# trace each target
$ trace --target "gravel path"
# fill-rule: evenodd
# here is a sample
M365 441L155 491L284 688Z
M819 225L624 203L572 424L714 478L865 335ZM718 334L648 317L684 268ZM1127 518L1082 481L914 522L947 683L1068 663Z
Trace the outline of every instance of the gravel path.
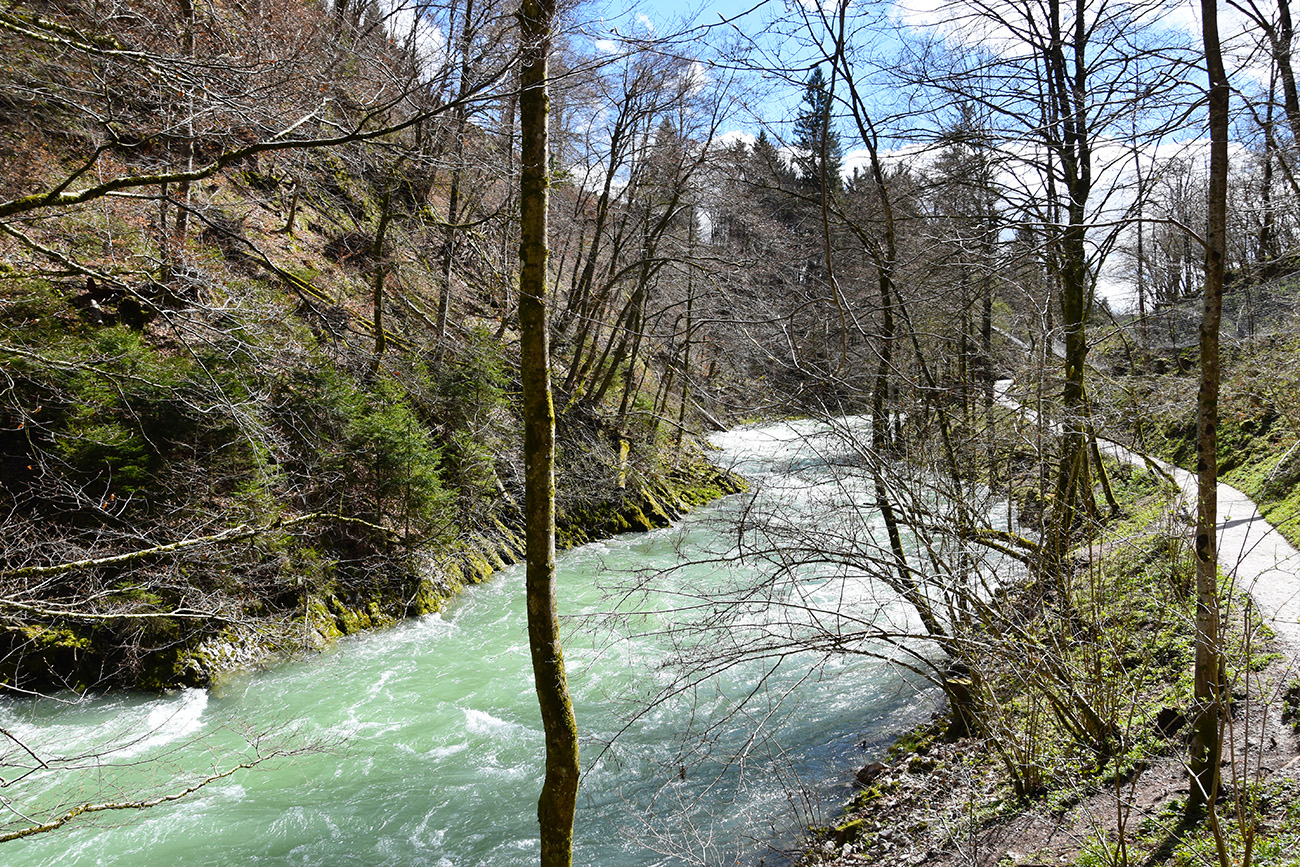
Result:
M1300 652L1300 553L1260 513L1257 505L1241 491L1227 484L1218 483L1218 553L1221 572L1235 579L1236 585L1251 595L1262 617L1294 655ZM1151 458L1144 458L1114 443L1105 443L1105 450L1119 459L1138 465L1150 461L1168 472L1181 489L1183 500L1189 513L1194 515L1197 496L1196 474Z
M1300 553L1261 514L1253 501L1234 487L1221 483L1218 487L1218 550L1221 570L1251 595L1263 619L1277 634L1293 655L1300 655ZM1194 516L1197 496L1197 480L1194 474L1155 458L1138 454L1119 444L1099 438L1099 449L1119 461L1138 466L1155 466L1167 473L1180 488L1186 512ZM1036 415L1008 395L1013 382L1004 379L995 385L998 403L1022 413L1031 422Z

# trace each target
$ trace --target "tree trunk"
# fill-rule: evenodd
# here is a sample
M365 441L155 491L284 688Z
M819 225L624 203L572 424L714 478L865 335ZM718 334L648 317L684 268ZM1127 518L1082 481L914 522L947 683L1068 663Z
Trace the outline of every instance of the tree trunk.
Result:
M391 197L393 184L397 183L394 170L386 184L381 204L381 213L372 248L372 255L375 270L373 276L372 290L373 310L373 323L375 338L371 375L377 372L380 359L386 348L386 338L383 311L385 281L389 265L384 256L384 245L387 229L391 219Z
M1086 444L1085 365L1088 351L1086 321L1093 300L1087 253L1087 203L1091 190L1091 149L1089 121L1085 101L1088 66L1084 57L1088 38L1082 0L1076 0L1071 56L1067 56L1059 0L1050 0L1049 42L1045 43L1043 61L1047 76L1048 148L1056 153L1068 199L1065 205L1067 223L1057 244L1059 268L1061 323L1065 344L1061 447L1052 520L1050 552L1059 578L1059 561L1068 548L1079 513L1078 508L1091 482Z
M688 277L688 287L685 329L681 363L682 381L676 431L674 437L674 453L680 454L682 446L686 411L690 396L690 362L693 319L694 288L692 271ZM692 256L693 252L693 234L692 236Z
M525 445L525 519L527 615L532 665L545 735L545 777L538 805L542 867L569 867L572 863L573 826L579 777L578 738L561 649L557 609L555 567L555 419L550 379L549 328L547 308L548 130L549 102L547 68L556 11L556 0L523 0L518 16L522 46L520 73L521 88L520 285L519 318Z
M1300 103L1292 61L1293 24L1288 0L1278 0L1278 21L1273 40L1274 58L1277 64L1279 77L1283 88L1285 112L1295 140L1300 141Z
M171 249L175 255L183 255L187 236L189 211L191 203L191 181L183 179L177 183L177 212L173 229L173 240ZM187 172L194 171L194 118L197 110L192 89L187 98L185 107L186 117L182 127L181 155ZM191 0L180 0L180 9L183 21L182 41L181 50L187 58L193 58L195 51L194 33L196 24L194 7ZM163 283L169 283L174 276L169 268Z
M463 21L463 30L460 42L461 65L452 141L453 153L452 175L448 197L447 222L444 233L441 279L436 321L438 346L440 352L445 342L448 322L456 238L456 224L460 217L459 200L463 166L464 137L467 125L467 112L465 101L470 89L471 72L470 45L473 34L472 26L473 0L467 0Z
M1219 768L1222 745L1222 697L1224 686L1218 598L1217 515L1217 409L1220 380L1219 340L1226 248L1226 202L1228 163L1229 86L1221 55L1215 0L1201 0L1203 31L1209 87L1209 124L1211 137L1203 317L1200 329L1200 378L1197 419L1197 452L1198 504L1195 542L1197 603L1194 676L1195 704L1189 762L1190 789L1186 813L1190 819L1207 807L1212 811L1220 780Z
M505 156L507 196L502 208L506 214L513 214L514 207L513 186L515 170L515 116L517 101L513 80L503 98L502 115L501 148ZM501 340L510 319L510 281L503 281L501 285L502 293L499 306L500 320L495 339ZM502 274L509 273L511 265L509 251L513 233L511 229L513 221L507 220L502 229L500 257Z

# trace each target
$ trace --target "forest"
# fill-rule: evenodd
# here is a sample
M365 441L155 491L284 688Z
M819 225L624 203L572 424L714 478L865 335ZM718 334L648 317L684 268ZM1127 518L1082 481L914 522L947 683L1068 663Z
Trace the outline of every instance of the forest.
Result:
M278 767L324 767L365 740L359 728L229 721L198 744L206 759L140 758L190 711L207 720L226 698L457 619L517 571L526 688L531 838L471 852L441 838L366 863L1291 865L1300 835L1299 556L1300 444L1300 113L1289 2L781 0L628 10L572 0L10 0L0 21L0 806L0 842L31 863L90 863L107 822L210 802ZM668 722L652 807L624 798L648 830L610 861L589 842L625 832L583 830L584 812L613 812L601 775L637 772L619 744L659 714ZM719 788L681 797L718 814L750 812L722 796L735 775L766 776L796 816L770 835L659 825L674 784L714 773ZM896 720L882 697L839 728L797 692L845 668L885 678L909 710ZM782 757L776 718L800 718L837 743L830 765L760 773L746 766L758 746ZM583 726L593 656L641 658L612 721ZM677 546L615 567L634 530ZM564 572L597 549L596 603ZM282 863L347 863L284 849ZM644 652L594 634L661 641Z

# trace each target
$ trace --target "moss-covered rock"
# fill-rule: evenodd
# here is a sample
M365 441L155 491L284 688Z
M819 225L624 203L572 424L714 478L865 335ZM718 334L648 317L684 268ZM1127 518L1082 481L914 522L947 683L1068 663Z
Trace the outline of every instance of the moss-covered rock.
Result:
M397 624L403 618L436 612L465 586L490 580L495 573L523 558L525 545L519 531L498 515L476 533L462 534L458 541L422 561L391 559L396 578L371 584L364 574L348 576L313 548L289 549L283 557L291 573L272 587L273 595L246 597L241 616L228 624L218 619L201 622L162 617L149 620L25 624L0 635L4 642L0 681L34 691L112 685L158 690L181 686L211 686L227 673L266 667L275 660L326 647L344 636ZM690 508L745 487L742 478L704 464L685 466L663 476L642 480L601 502L572 507L558 524L557 546L564 549L621 533L665 527ZM121 588L117 590L143 609L167 612L173 602Z

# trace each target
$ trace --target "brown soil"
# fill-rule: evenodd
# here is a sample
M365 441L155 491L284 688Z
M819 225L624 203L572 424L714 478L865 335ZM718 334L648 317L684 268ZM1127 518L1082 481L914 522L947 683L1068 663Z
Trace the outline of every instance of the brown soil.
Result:
M1113 847L1123 825L1129 864L1165 864L1170 856L1156 850L1175 832L1188 788L1183 763L1186 753L1186 726L1165 741L1167 748L1138 774L1118 784L1104 784L1095 776L1072 785L1055 782L1053 790L1030 800L1015 800L993 749L978 739L923 743L913 751L900 754L897 747L878 777L866 783L855 807L817 837L800 863L804 865L907 865L911 867L991 867L995 865L1075 865L1086 852L1100 853L1102 840ZM1217 811L1224 826L1236 822L1236 794L1246 782L1282 788L1283 796L1272 801L1285 804L1300 799L1300 741L1289 717L1284 722L1286 684L1296 676L1295 664L1280 659L1252 677L1249 700L1238 698L1231 723L1234 757L1223 762L1224 793ZM1276 830L1283 817L1263 811L1258 822L1261 838ZM1198 826L1191 834L1209 834Z

